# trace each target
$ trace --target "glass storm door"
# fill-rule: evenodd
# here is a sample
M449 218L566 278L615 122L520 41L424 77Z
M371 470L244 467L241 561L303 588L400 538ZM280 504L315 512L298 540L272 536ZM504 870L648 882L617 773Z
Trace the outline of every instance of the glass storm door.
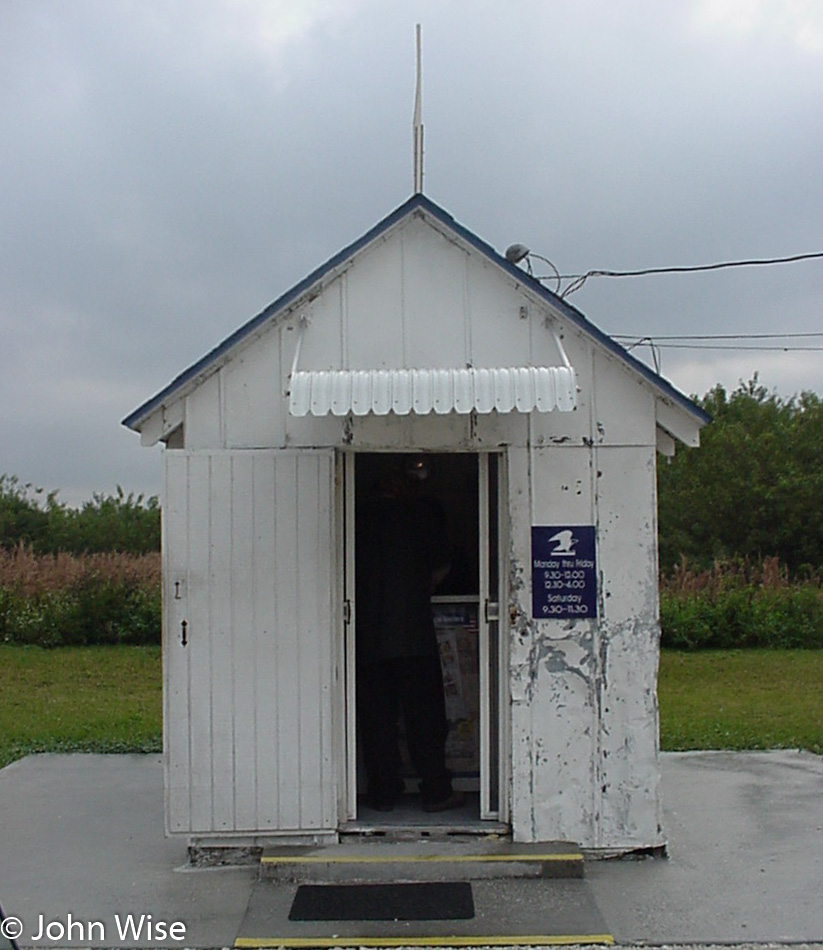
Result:
M478 477L479 511L478 541L479 545L479 608L478 613L480 697L480 818L486 820L508 821L504 745L506 730L503 718L508 707L504 651L502 647L501 618L505 616L505 588L503 567L506 562L500 516L503 484L502 457L495 453L479 455Z
M501 511L505 510L505 476L504 455L496 453L479 453L477 458L477 524L472 530L474 537L465 541L477 547L477 606L479 685L479 761L480 819L507 822L509 818L507 790L508 681L506 673L505 626L506 609L507 541L501 528ZM342 821L352 821L357 818L357 745L356 722L355 627L357 606L355 600L355 500L356 496L355 453L341 453L338 488L342 511L343 623L345 650L345 774L341 787L347 790L340 803Z

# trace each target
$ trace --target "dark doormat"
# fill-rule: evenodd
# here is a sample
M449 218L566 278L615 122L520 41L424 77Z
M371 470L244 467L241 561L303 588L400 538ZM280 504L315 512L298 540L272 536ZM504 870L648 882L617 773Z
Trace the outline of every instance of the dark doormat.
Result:
M475 913L471 884L467 882L426 882L422 883L390 884L299 885L289 913L289 921L325 921L344 920L348 921L437 920L472 919Z

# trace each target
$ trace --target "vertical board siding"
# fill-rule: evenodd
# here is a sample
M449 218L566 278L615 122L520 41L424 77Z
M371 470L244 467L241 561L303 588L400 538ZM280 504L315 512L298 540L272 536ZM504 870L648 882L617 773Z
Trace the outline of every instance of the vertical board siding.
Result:
M509 611L509 672L511 715L511 783L510 790L512 833L516 841L535 841L533 820L534 792L532 780L533 746L531 659L533 644L533 627L530 621L530 565L529 561L531 512L529 485L529 454L520 448L510 447L508 451L507 468L509 479Z
M317 627L318 615L322 606L317 599L320 578L317 573L317 551L320 540L318 528L322 515L317 506L318 472L313 459L305 456L295 456L296 511L302 512L302 523L295 539L295 557L297 600L293 627L294 631L296 683L298 689L318 698L322 695L321 675L325 651L321 642L309 640L308 632ZM299 716L293 727L294 743L299 751L298 790L299 823L302 827L304 811L314 815L322 813L320 789L323 778L323 763L320 754L320 740L322 721L319 715L321 705L318 700L316 709L299 709Z
M512 822L515 841L541 841L562 838L591 843L596 818L593 796L593 769L597 752L597 710L594 695L597 659L593 649L595 623L591 621L555 621L532 618L531 589L531 546L530 529L532 525L584 525L594 523L592 450L586 446L529 448L509 447L511 542L511 607L510 670L512 690Z
M283 445L286 405L280 384L281 334L277 328L270 328L220 370L223 381L223 403L225 448L268 448Z
M340 366L343 358L340 328L341 318L341 288L342 276L324 285L322 291L304 306L300 309L300 316L306 319L307 327L303 337L301 349L301 364L305 360L305 366Z
M257 759L256 755L257 727L256 705L258 693L257 659L260 637L255 609L254 532L256 504L254 476L254 460L251 464L234 465L232 482L231 525L231 592L230 607L232 636L232 655L233 681L238 684L242 672L245 688L234 688L232 722L233 775L241 764L246 773L244 780L235 784L234 813L234 829L239 830L253 830L256 826ZM251 631L249 636L238 635L238 631Z
M603 574L603 618L612 625L628 622L656 623L658 618L657 532L656 525L656 448L652 446L605 447L598 450L598 490L601 497L598 534L599 554L598 570Z
M252 572L254 592L254 621L257 634L253 681L255 694L259 699L255 705L256 729L255 757L252 766L256 774L254 824L262 831L278 828L277 796L271 792L277 788L279 770L276 756L278 728L277 703L262 709L273 689L278 668L277 597L272 579L275 575L275 550L271 541L275 535L275 513L278 500L275 491L274 464L269 456L255 455L252 460L255 498Z
M396 368L406 365L403 343L402 245L399 237L394 237L365 252L347 275L346 294L346 363L343 368L356 369Z
M187 449L206 449L222 446L222 415L220 373L216 372L186 397L185 422L185 439Z
M298 535L297 518L298 486L296 476L296 457L292 455L283 459L275 467L275 534L273 539L276 583L275 590L275 627L277 643L276 667L273 673L273 688L264 704L277 718L276 749L271 750L277 761L277 827L300 828L300 790L299 785L300 765L303 753L298 740L300 718L298 705L300 696L299 667L299 644L297 622L299 593L297 579Z
M244 635L231 629L231 604L234 594L231 584L232 544L232 457L226 453L211 458L211 483L209 521L209 606L210 643L212 767L212 829L229 832L234 826L234 785L232 713L235 673L244 678L248 671L234 671L232 664L232 635Z
M465 251L422 221L413 218L405 226L401 235L403 250L403 278L402 287L405 366L410 368L464 366L468 358L465 347L464 312L465 300L464 285Z
M537 841L565 836L579 842L591 842L597 820L594 796L598 736L596 620L559 621L532 619L534 635L531 674L533 678L533 739L535 750L532 766L534 829ZM533 448L530 455L531 498L531 525L590 525L595 523L592 449L585 446Z
M333 456L332 452L259 452L167 453L167 520L166 559L171 571L166 588L166 647L167 773L172 779L167 797L169 830L206 834L264 831L311 831L336 826L331 697L335 632L333 624ZM171 633L173 623L179 628L180 601L167 597L177 575L185 576L189 644L185 649Z
M612 357L592 347L592 376L596 383L596 398L598 441L600 445L629 447L656 445L655 397L653 392L626 367L620 364Z
M526 319L521 316L520 308L528 303L509 278L502 278L498 268L475 258L469 258L467 262L467 291L470 307L471 328L470 332L471 346L469 360L476 367L513 366L524 365L534 361L530 350L530 322L537 318L527 309ZM541 327L541 332L551 339L547 331ZM560 362L557 358L553 358L552 363Z
M164 483L162 513L163 559L163 668L166 679L164 691L163 720L165 759L165 806L167 832L186 831L190 805L189 796L191 772L188 711L190 671L189 652L180 648L181 624L187 617L187 586L188 554L187 501L188 465L186 457L180 453L166 451L164 459Z
M651 846L662 842L658 754L657 670L659 651L658 581L656 551L655 470L655 447L605 447L598 452L599 488L609 505L601 502L598 566L603 575L604 599L602 626L603 697L601 736L603 755L601 771L603 792L601 807L602 840L615 847Z
M188 501L186 521L189 535L188 592L188 647L190 684L188 711L189 721L190 773L189 816L182 819L187 825L186 830L205 831L213 827L212 794L213 785L211 712L213 704L211 674L211 631L209 614L210 582L209 560L210 538L211 456L191 454L189 458L187 475Z
M590 846L599 819L595 802L595 771L598 737L597 709L595 700L596 658L592 653L590 637L583 635L541 642L540 634L536 633L536 641L533 698L533 740L535 749L533 761L533 827L536 840L554 840L562 838ZM548 623L540 620L539 628Z

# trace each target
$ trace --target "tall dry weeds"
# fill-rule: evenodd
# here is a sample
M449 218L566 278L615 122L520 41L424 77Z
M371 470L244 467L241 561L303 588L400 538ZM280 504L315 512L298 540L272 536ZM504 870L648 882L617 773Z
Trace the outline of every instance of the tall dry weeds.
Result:
M91 579L149 587L159 585L161 576L161 557L159 551L137 556L124 553L101 553L78 555L66 553L48 554L35 554L30 547L20 545L12 551L0 550L0 587L14 590L27 596L34 596L48 592L59 592L87 579Z
M755 588L765 590L777 590L797 586L823 587L823 580L817 573L802 580L790 578L788 568L775 557L766 557L759 560L746 559L717 561L708 569L696 570L683 558L672 573L661 578L661 591L676 596L700 594L713 599L724 592L744 588Z

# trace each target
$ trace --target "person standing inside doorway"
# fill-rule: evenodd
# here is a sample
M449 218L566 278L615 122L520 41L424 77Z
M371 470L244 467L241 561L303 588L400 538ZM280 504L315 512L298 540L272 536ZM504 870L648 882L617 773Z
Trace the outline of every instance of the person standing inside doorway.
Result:
M412 492L401 464L377 480L358 513L356 531L356 658L357 712L370 804L380 810L391 810L403 792L397 725L402 712L409 756L419 778L423 810L434 812L462 806L466 796L452 788L451 776L445 764L445 746L448 729L439 653L431 606L431 595L450 570L450 554L442 511L431 500L418 497Z

